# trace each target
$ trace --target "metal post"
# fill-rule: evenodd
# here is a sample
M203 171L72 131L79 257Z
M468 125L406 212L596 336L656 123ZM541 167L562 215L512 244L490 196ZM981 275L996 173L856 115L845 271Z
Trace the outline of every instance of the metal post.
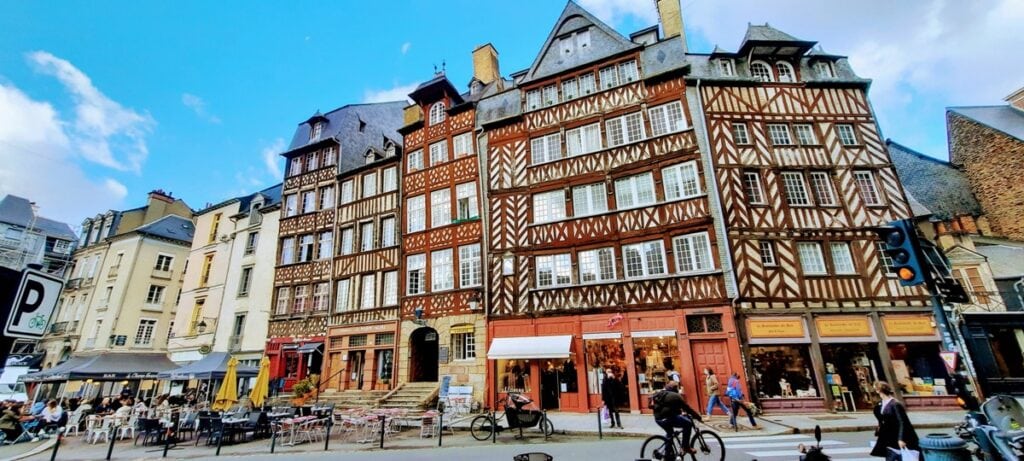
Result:
M225 431L225 427L223 421L223 419L221 419L221 426L220 430L218 434L218 439L216 452L215 456L219 456L220 454L223 439Z
M110 430L112 431L108 435L109 443L107 455L105 460L110 460L111 458L115 440L116 440L116 428L112 423Z
M442 446L443 433L444 429L443 424L443 411L438 413L438 423L439 421L438 430L438 447Z
M601 409L599 408L597 412L598 428L599 439L603 439L603 430L602 426L603 422L602 423Z
M329 439L333 422L333 407L327 419L327 422L325 434L325 441L324 450L327 451L329 450Z
M541 430L543 435L544 433L544 437L546 441L549 439L549 435L546 431L546 423L549 422L547 418L546 410L542 410L542 413L543 417L540 424L541 424Z
M385 425L386 419L387 418L383 415L380 416L381 421L380 442L380 448L383 449L384 447Z
M272 435L271 438L271 451L270 449L271 454L273 454L275 449L276 444L276 440L278 431L274 430L273 426L271 426Z
M492 444L496 444L497 425L496 416L496 412L492 408L490 422L492 434Z
M63 433L58 431L56 440L54 445L53 448L51 456L50 461L55 461L59 446L61 445L61 442L63 438Z
M165 432L165 443L162 456L164 458L168 457L167 456L170 445L170 440L172 432L171 433L171 428L167 428ZM172 420L173 422L173 417ZM176 430L175 433L176 435Z

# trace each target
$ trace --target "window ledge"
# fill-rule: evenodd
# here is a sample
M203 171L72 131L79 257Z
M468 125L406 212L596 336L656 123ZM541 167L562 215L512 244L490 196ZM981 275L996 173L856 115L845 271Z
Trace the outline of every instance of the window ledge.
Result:
M596 150L575 155L567 155L558 159L535 163L530 163L527 167L528 169L534 167L541 166L580 157L603 153L615 149L652 140L658 138L686 132L694 130L692 126L687 126L686 128L669 132L660 135L656 135L647 136L641 139L634 141L613 146L606 146ZM598 123L602 122L594 122Z
M527 225L528 228L531 227L576 220L614 214L616 213L636 210L646 208L659 206L689 200L703 198L707 198L707 193L702 193L697 195L670 200L661 201L646 205L635 206L631 207L614 209L592 214L577 216L572 216L549 221L537 222L532 222ZM760 206L768 206L766 203Z
M528 289L529 292L538 291L545 291L569 288L579 288L628 283L682 278L721 274L723 270L717 269L712 270L696 272L668 274L650 277L636 278L625 278L607 281L599 282L580 283L554 286L544 287L533 287Z

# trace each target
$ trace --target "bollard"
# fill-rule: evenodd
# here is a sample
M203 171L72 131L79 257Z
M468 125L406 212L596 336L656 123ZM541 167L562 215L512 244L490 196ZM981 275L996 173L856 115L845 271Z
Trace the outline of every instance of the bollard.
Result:
M438 415L438 447L442 447L443 431L444 431L443 426L443 412L439 412Z
M218 434L218 439L216 452L215 456L219 456L220 454L223 438L225 430L224 429L223 423L222 422L220 430Z
M278 431L273 429L273 425L271 428L272 433L271 442L271 451L270 449L271 454L273 454L275 449L277 434Z
M51 456L50 461L55 461L58 449L63 439L63 430L57 431L57 436L52 452Z
M167 428L165 434L165 442L162 457L166 459L170 445L170 441L172 432L171 433L171 428Z
M491 413L491 417L490 421L492 433L492 444L496 444L497 425L496 416L496 412L492 409Z
M111 426L110 433L108 433L109 443L108 451L107 453L106 460L110 460L112 456L112 452L114 447L114 443L116 439L116 431L112 424Z
M542 410L543 417L541 421L541 430L542 434L544 434L545 441L549 440L549 435L546 431L546 424L549 422L547 418L546 410Z
M602 417L600 407L597 412L598 428L599 439L603 439Z
M333 423L333 410L332 415L328 417L327 422L325 434L325 441L324 450L327 451L329 450L329 440L332 427Z
M383 415L380 416L381 420L380 445L380 448L383 449L384 447L385 425L386 417Z

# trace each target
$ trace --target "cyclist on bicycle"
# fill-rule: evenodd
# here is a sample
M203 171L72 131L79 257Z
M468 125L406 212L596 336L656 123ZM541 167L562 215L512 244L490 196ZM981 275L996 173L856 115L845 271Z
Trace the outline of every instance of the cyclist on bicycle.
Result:
M682 441L683 450L687 453L695 453L690 444L690 438L693 427L693 419L703 421L702 416L688 405L679 393L679 383L675 381L669 381L664 388L652 397L655 422L666 431L667 437L671 440L674 428L682 428Z

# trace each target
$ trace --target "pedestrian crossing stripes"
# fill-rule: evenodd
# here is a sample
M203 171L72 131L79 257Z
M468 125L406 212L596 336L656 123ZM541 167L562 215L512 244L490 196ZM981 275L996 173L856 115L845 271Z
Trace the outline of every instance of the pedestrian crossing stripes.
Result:
M742 437L725 439L726 454L731 458L737 453L743 453L753 460L764 461L790 460L797 459L800 455L797 447L800 443L811 447L815 442L812 436L800 434L786 435ZM865 444L864 446L852 446L847 442L837 440L823 439L820 444L824 452L835 461L877 461L878 458L870 457L871 448Z

